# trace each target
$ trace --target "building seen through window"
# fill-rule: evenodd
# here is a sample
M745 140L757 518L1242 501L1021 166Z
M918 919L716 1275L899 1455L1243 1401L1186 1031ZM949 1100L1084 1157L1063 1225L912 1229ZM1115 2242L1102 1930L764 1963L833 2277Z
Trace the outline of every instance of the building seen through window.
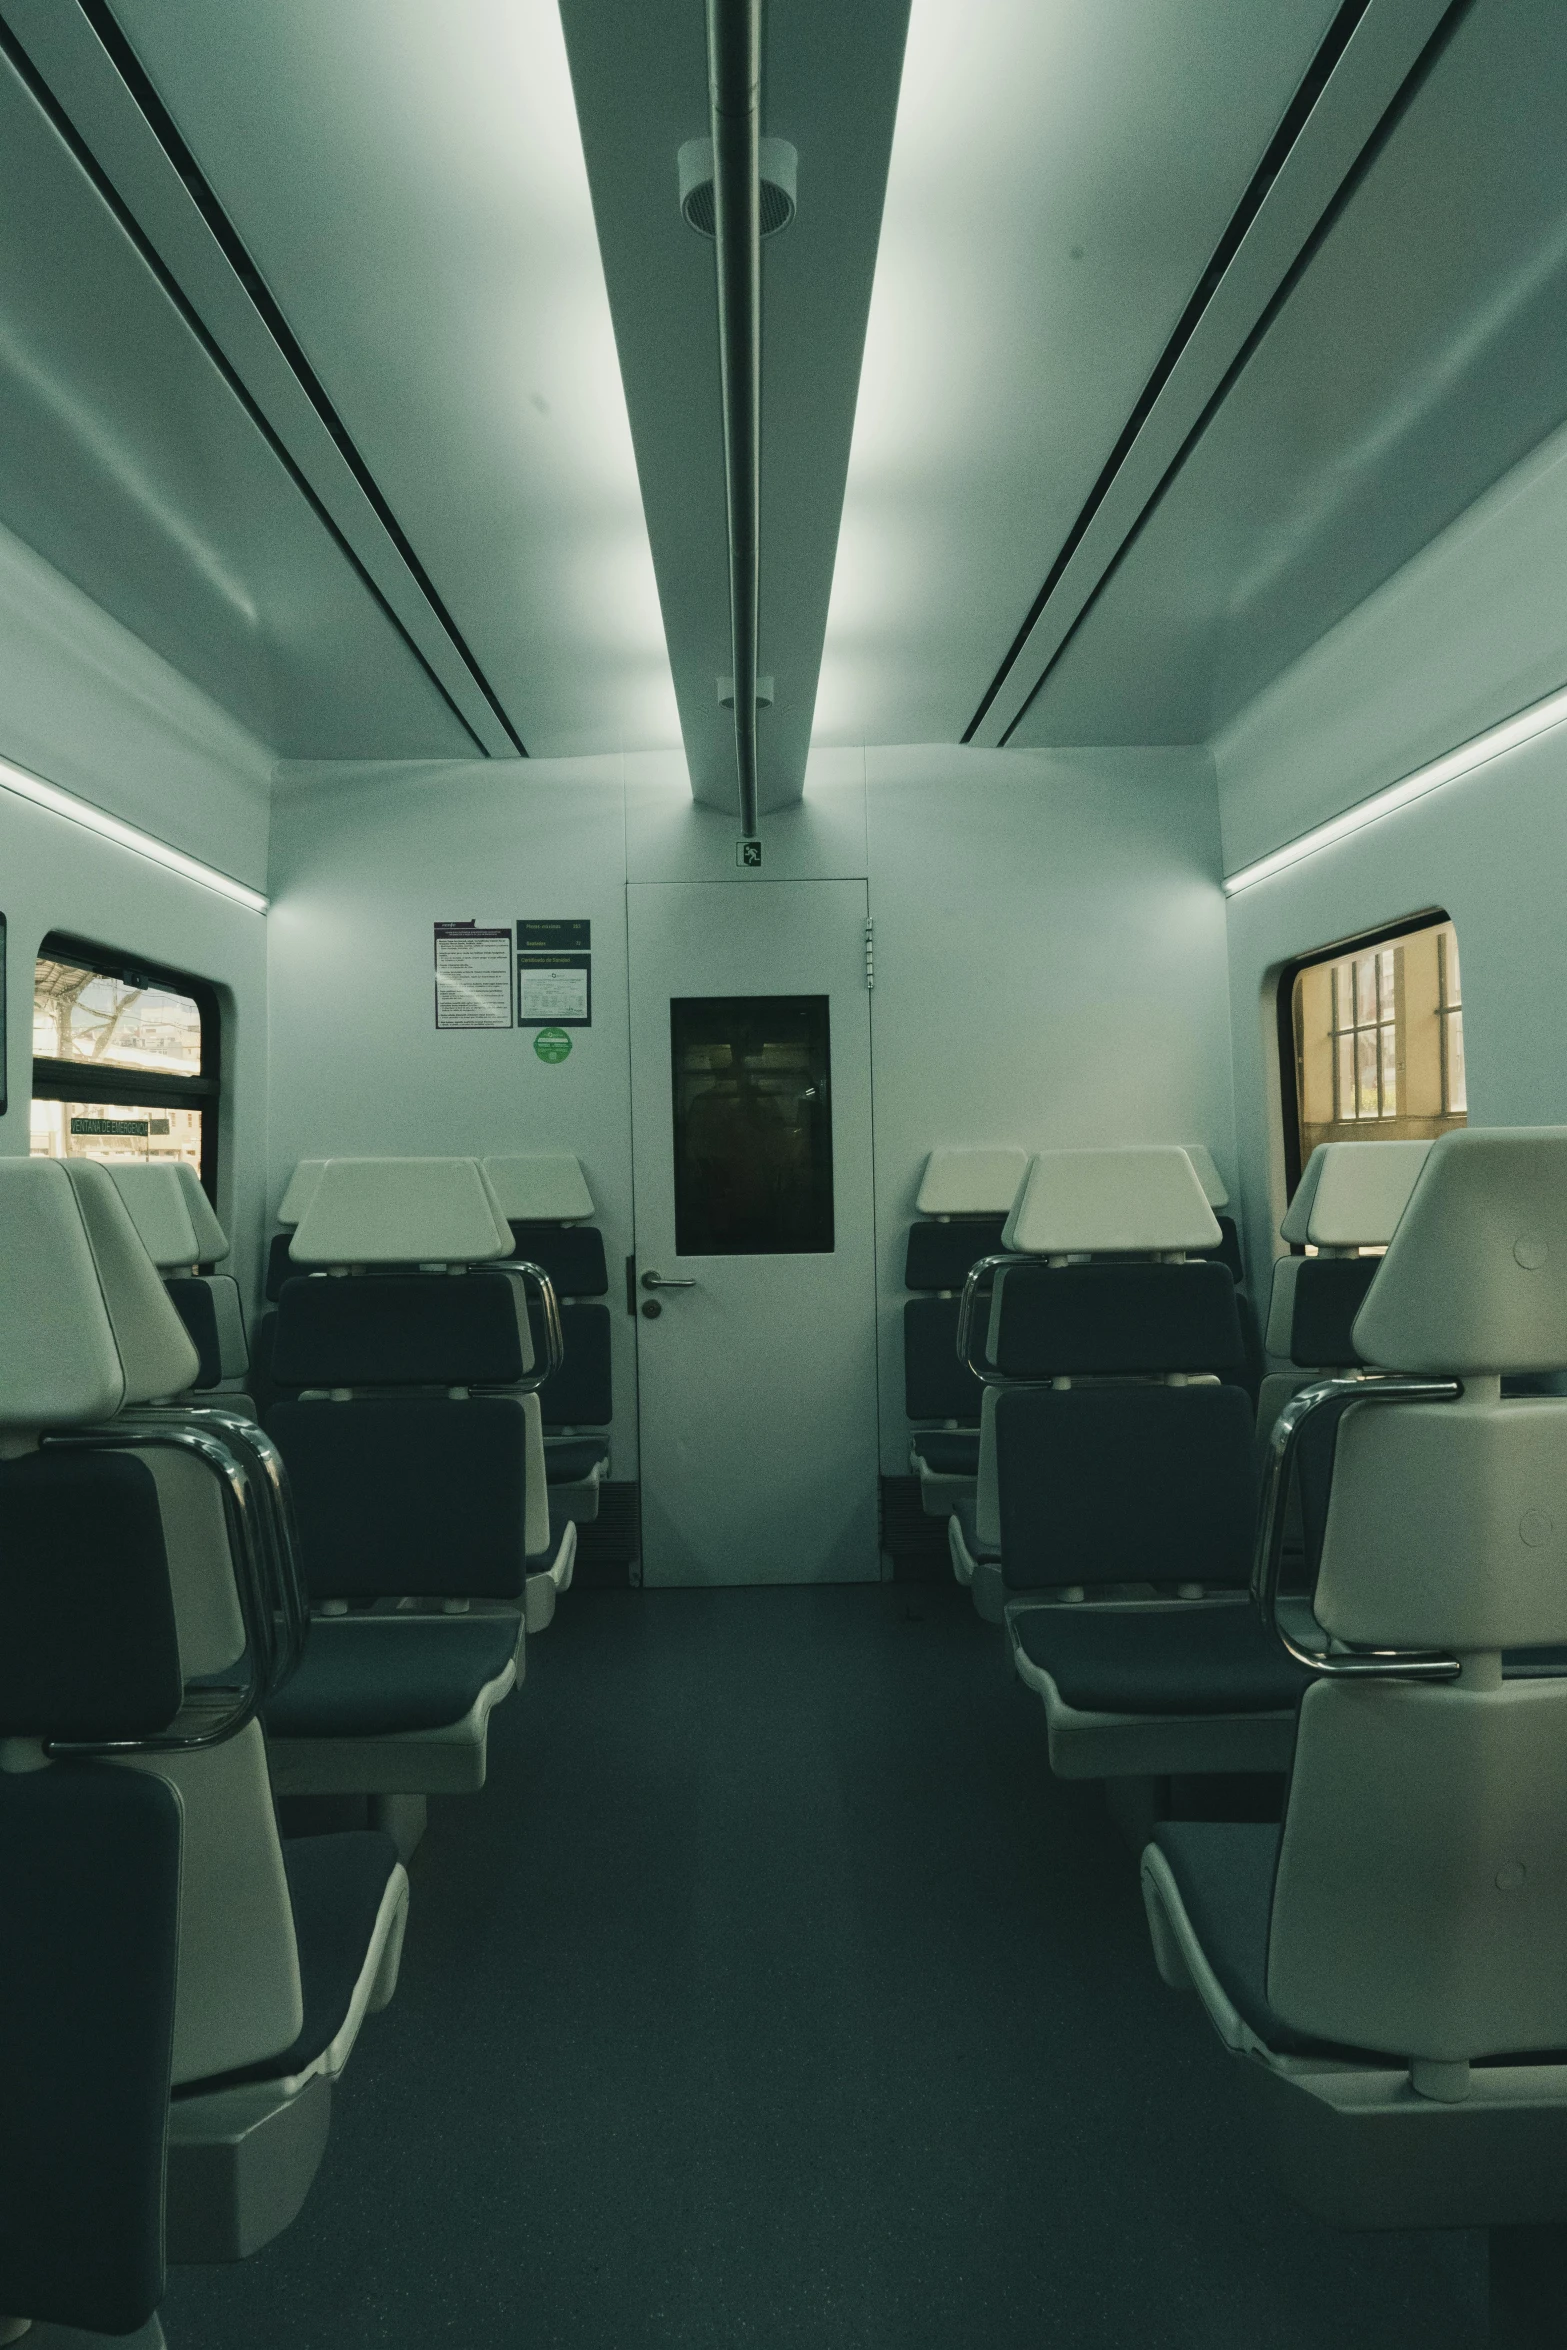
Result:
M1468 1122L1458 946L1452 922L1439 919L1390 937L1306 962L1295 970L1289 1001L1300 1166L1318 1144L1332 1141L1433 1138Z
M181 984L173 974L137 971L69 943L46 938L35 965L30 1149L33 1156L149 1161L184 1158L206 1182L211 1180L217 1090L215 1001L199 980Z

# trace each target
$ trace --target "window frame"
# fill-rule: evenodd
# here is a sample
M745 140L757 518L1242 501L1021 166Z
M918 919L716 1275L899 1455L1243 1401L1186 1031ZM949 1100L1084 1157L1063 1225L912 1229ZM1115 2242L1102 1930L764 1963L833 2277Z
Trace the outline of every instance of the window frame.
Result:
M1293 958L1279 969L1276 997L1277 1060L1283 1128L1286 1201L1292 1199L1302 1177L1300 1099L1293 1006L1294 990L1299 976L1308 969L1401 942L1411 934L1454 920L1444 908L1422 909L1370 930L1356 933ZM1378 1121L1366 1119L1367 1128L1373 1128Z
M86 1064L82 1061L35 1055L32 1061L31 1099L64 1102L81 1099L89 1089L94 1101L136 1108L202 1110L201 1184L215 1207L217 1192L222 1061L222 1016L217 986L194 974L138 956L130 956L67 932L51 931L37 944L33 963L54 958L130 986L153 987L186 996L196 1004L200 1023L201 1071L195 1076L160 1075L151 1071Z

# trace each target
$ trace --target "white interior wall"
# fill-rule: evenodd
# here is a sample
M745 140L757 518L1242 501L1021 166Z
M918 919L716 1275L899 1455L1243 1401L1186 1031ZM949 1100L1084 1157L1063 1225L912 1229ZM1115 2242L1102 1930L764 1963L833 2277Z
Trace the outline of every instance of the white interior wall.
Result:
M1277 973L1292 957L1437 907L1454 917L1460 949L1471 1124L1567 1122L1567 1056L1562 1049L1562 1006L1567 1000L1567 932L1560 907L1567 864L1567 729L1558 728L1235 896L1228 909L1237 1114L1249 1248L1263 1263L1276 1247L1284 1181L1276 1019ZM1256 700L1214 747L1227 872L1293 838L1567 682L1567 434L1557 434Z
M936 748L823 754L812 760L803 806L767 820L764 879L869 876L878 960L873 1019L884 1468L906 1470L900 1327L904 1236L925 1154L938 1143L1204 1139L1227 1164L1233 1140L1222 906L1211 764L1204 752L988 752ZM271 1200L298 1157L337 1151L481 1152L566 1146L582 1156L605 1233L617 1351L615 1474L633 1474L635 1323L620 1311L618 1267L633 1245L623 883L706 879L738 886L732 822L694 807L678 757L388 768L298 767L281 770L271 860ZM520 915L593 920L594 1022L562 1065L539 1063L525 1031L436 1032L433 1021L432 926L437 919L514 920Z
M19 541L0 530L0 755L256 887L265 887L272 754ZM260 1241L266 1130L266 919L75 824L0 788L0 909L8 921L8 1113L0 1122L0 1152L25 1157L29 1147L32 970L41 938L59 928L122 952L190 970L218 986L224 1009L225 1118L219 1207L243 1273L249 1273Z

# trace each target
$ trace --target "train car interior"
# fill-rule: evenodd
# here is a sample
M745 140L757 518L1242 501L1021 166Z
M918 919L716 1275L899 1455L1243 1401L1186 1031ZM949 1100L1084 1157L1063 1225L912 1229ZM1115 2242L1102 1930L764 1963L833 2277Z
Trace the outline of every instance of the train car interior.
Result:
M0 2345L74 2350L1567 2350L1567 7L1546 0L246 0L0 0Z

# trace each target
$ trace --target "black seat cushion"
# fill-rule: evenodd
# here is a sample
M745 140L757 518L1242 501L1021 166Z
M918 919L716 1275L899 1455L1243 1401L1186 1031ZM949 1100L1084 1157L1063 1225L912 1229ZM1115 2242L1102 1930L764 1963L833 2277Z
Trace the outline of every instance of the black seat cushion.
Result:
M270 1375L281 1385L394 1387L515 1384L528 1374L517 1278L478 1270L461 1274L370 1274L340 1278L297 1277L283 1284L272 1348Z
M1244 1285L1244 1266L1238 1230L1234 1219L1224 1212L1215 1210L1215 1219L1219 1226L1221 1237L1217 1246L1210 1250L1199 1253L1207 1259L1221 1264L1229 1271L1236 1286Z
M33 1453L0 1463L0 1736L92 1741L152 1735L167 1728L182 1705L182 1674L157 1485L146 1461L129 1453L62 1450Z
M905 1408L910 1419L943 1419L978 1422L983 1398L982 1383L955 1352L960 1300L956 1297L919 1296L906 1301L904 1308L904 1354Z
M600 1304L566 1302L561 1307L564 1358L559 1368L544 1379L539 1390L541 1413L546 1427L598 1427L610 1425L613 1415L610 1309ZM543 1312L538 1296L530 1294L528 1306L536 1364L546 1360Z
M910 1227L906 1252L905 1287L917 1291L960 1291L974 1262L1000 1252L1005 1215L997 1214L955 1219L919 1221Z
M526 1421L522 1398L474 1395L465 1400L402 1397L284 1401L275 1405L266 1422L289 1470L307 1584L313 1599L418 1596L517 1597L525 1574Z
M289 1253L294 1235L294 1228L290 1227L273 1235L268 1246L265 1272L264 1293L267 1302L274 1304L278 1301L284 1282L298 1275L302 1268L294 1264Z
M1290 1343L1291 1359L1301 1368L1354 1368L1363 1362L1352 1340L1352 1326L1382 1259L1373 1257L1327 1258L1303 1258L1295 1278Z
M179 1799L162 1779L101 1764L63 1761L46 1770L0 1775L0 2206L0 2304L61 2325L120 2336L142 2325L162 2297L164 2149L174 2022L181 1855Z
M547 1482L552 1486L579 1484L590 1477L596 1466L607 1466L609 1458L608 1446L596 1438L573 1438L547 1441L545 1454Z
M602 1233L596 1227L513 1220L509 1225L513 1238L513 1258L535 1262L548 1277L561 1298L598 1298L605 1295L609 1286Z
M504 1672L518 1647L515 1616L387 1617L353 1616L313 1620L303 1660L284 1687L269 1700L263 1719L272 1737L372 1737L446 1728L463 1720L485 1687Z
M225 2081L281 2079L305 2070L330 2045L345 2021L370 1948L380 1906L399 1857L394 1839L382 1831L360 1830L284 1840L282 1849L295 1928L303 2006L303 2025L295 2041L277 2055L221 2078ZM209 2092L220 2083L212 2078L183 2089L184 2096Z
M995 1348L995 1367L1004 1377L1029 1379L1136 1374L1243 1372L1245 1361L1234 1282L1222 1264L1200 1261L1177 1264L1137 1261L1009 1268L1001 1277L1001 1302Z
M934 1475L977 1477L980 1437L976 1430L955 1430L917 1431L913 1437L912 1448L929 1472Z
M1168 1861L1194 1932L1219 1984L1242 2019L1267 2046L1281 2053L1327 2053L1326 2045L1295 2032L1274 2013L1265 1997L1266 1965L1274 1881L1281 1830L1277 1824L1160 1821L1154 1829L1154 1840Z
M1249 1582L1256 1504L1254 1437L1248 1400L1239 1387L1123 1384L1095 1387L1010 1389L998 1395L995 1417L1004 1579L1015 1589L1085 1583L1190 1582L1240 1587Z
M1270 1712L1295 1705L1311 1676L1293 1661L1245 1602L1210 1606L1195 1602L1141 1610L1084 1603L1018 1609L1012 1619L1018 1644L1030 1661L1049 1674L1065 1703L1077 1711L1156 1716Z
M223 1375L221 1345L214 1295L209 1281L188 1275L166 1278L164 1285L198 1354L199 1368L192 1388L202 1390L217 1387Z

